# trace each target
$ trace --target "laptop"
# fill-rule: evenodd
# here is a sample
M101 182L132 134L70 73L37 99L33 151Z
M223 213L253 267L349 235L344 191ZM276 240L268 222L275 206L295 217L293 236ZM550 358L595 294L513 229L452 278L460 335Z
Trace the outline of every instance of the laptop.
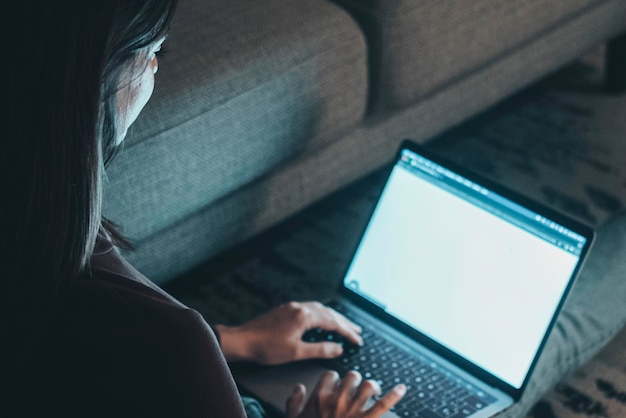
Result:
M592 244L594 233L589 227L451 163L410 140L404 140L400 146L377 202L351 259L336 296L327 303L364 328L362 348L351 346L337 335L320 329L307 331L303 338L308 341L335 340L344 344L344 355L333 360L308 360L279 366L233 365L233 375L242 392L259 398L268 408L284 413L286 400L297 383L304 383L311 392L323 371L333 368L343 375L349 370L357 370L366 378L377 380L385 392L400 382L407 385L407 395L384 417L462 417L481 418L493 416L514 404L522 395L557 317Z

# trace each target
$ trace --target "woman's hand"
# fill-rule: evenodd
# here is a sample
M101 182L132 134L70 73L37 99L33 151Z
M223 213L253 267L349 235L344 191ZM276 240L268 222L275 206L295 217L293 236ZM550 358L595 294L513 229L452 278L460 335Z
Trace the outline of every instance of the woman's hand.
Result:
M307 330L319 327L329 331L336 331L354 344L363 344L360 335L361 330L359 326L353 323L337 312L317 302L291 302L279 306L260 316L240 326L234 327L227 327L219 324L215 328L219 332L222 351L228 361L250 361L262 364L278 364L312 358L330 358L339 356L342 352L342 346L334 342L320 342L312 343L303 341L302 336Z
M307 402L306 397L306 388L302 385L298 385L287 401L286 418L377 418L382 416L402 398L406 392L406 388L403 384L397 386L384 396L378 400L370 407L366 408L367 401L373 396L379 396L381 392L380 386L375 382L370 380L362 381L361 375L357 372L353 371L347 373L342 381L336 372L330 370L322 376Z

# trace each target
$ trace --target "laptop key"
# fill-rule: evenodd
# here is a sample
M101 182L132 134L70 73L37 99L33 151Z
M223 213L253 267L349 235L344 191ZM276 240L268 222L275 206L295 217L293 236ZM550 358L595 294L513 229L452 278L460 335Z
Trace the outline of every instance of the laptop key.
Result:
M456 414L456 411L447 406L444 406L435 411L436 415L437 414L441 417L447 418L451 417Z
M465 418L470 415L463 414L462 412L458 412L447 418Z
M477 397L483 400L486 404L490 404L495 402L497 399L494 397L484 392L479 390L476 394Z
M417 413L417 417L420 418L444 418L442 417L431 410L429 409L425 409Z
M399 417L406 418L418 417L417 412L415 412L406 407L399 407L394 411Z
M482 409L488 405L482 400L474 396L470 396L464 399L464 400L468 405L472 407L476 410L478 410Z
M476 410L468 406L463 406L465 407L460 408L459 412L463 415L460 416L466 417L471 415L476 412Z

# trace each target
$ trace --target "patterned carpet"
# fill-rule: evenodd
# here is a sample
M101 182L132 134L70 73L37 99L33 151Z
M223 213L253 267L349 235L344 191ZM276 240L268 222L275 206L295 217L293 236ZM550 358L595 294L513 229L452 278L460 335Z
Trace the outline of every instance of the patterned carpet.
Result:
M626 204L626 96L611 96L602 91L603 49L599 48L571 65L474 119L429 142L428 147L482 174L594 226L621 210ZM279 303L290 300L323 299L330 294L341 277L383 180L383 171L370 175L270 230L166 286L166 290L202 313L209 322L233 324L251 317ZM626 417L626 332L622 332L604 351L574 375L567 378L540 401L529 416L533 418Z

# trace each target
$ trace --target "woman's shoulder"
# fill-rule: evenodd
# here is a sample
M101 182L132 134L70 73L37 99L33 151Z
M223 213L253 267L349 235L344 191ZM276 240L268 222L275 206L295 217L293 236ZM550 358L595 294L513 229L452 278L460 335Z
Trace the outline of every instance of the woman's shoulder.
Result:
M89 392L82 393L82 385L73 389L80 392L86 403L106 398L140 415L165 416L174 414L178 416L198 416L209 410L230 411L236 417L241 407L238 394L214 332L198 312L182 304L135 271L115 250L95 257L103 257L93 263L91 273L69 285L64 291L50 328L46 358L50 376L58 376L62 373L69 382L89 382Z
M67 286L62 304L63 308L71 317L73 312L81 312L80 318L74 318L104 336L110 333L118 334L126 328L130 334L133 327L141 330L142 341L157 340L168 340L206 334L210 337L214 337L212 330L198 312L184 305L145 277L124 259L115 247L105 252L95 253L92 259L90 272Z

